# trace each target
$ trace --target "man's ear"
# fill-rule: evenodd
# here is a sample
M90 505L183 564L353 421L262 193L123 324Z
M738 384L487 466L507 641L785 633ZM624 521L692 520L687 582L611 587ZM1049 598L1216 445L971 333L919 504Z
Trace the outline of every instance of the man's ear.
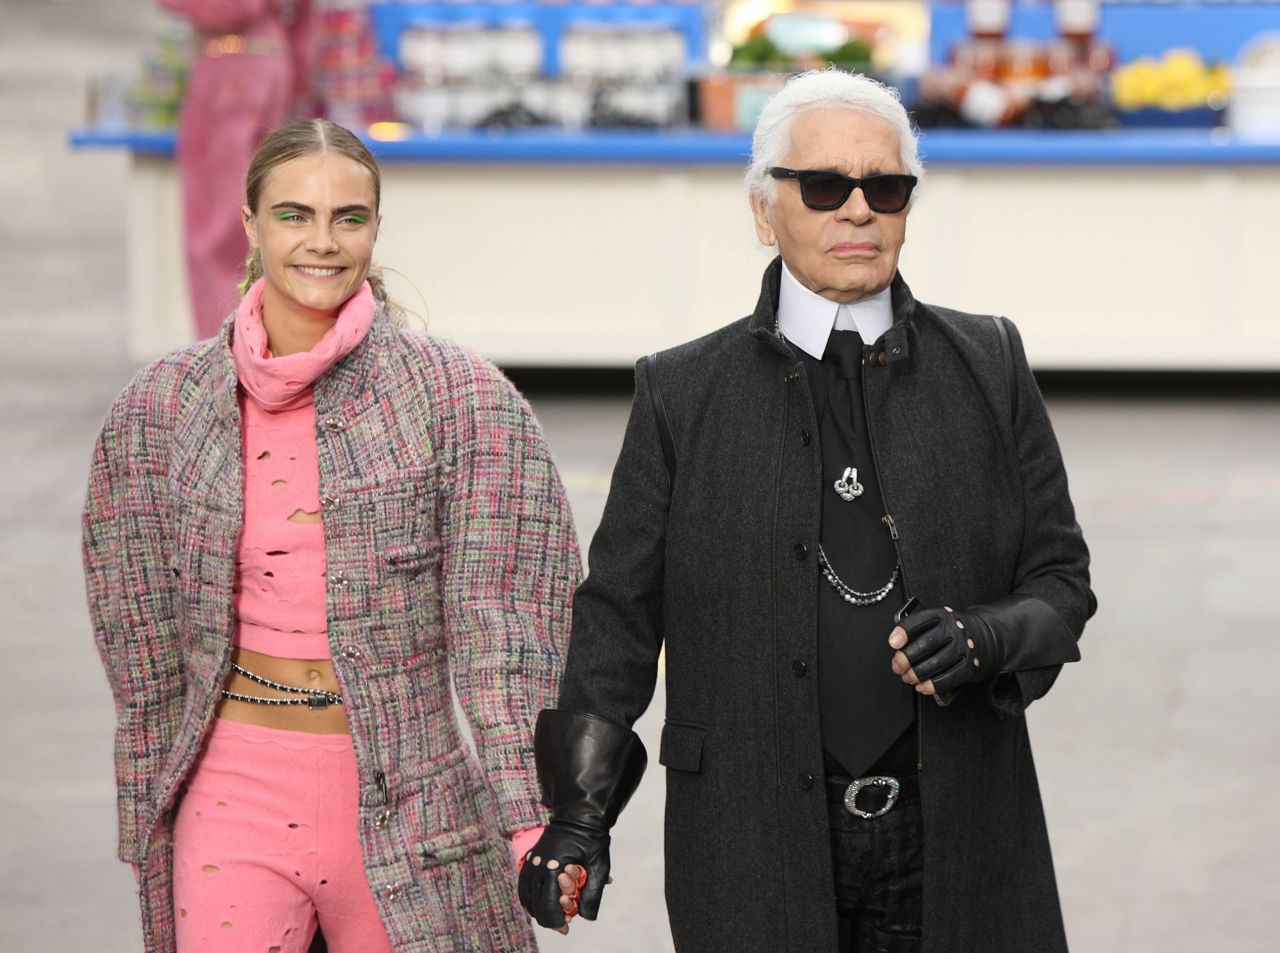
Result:
M766 246L772 246L776 244L776 236L768 216L770 207L760 195L752 192L749 197L755 228L759 241Z

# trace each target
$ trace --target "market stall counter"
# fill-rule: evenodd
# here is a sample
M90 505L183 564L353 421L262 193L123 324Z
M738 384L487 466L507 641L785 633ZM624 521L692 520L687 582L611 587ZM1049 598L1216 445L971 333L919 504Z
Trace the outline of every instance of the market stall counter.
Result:
M920 140L928 172L911 215L901 268L919 299L1014 318L1038 367L1056 369L1280 370L1280 307L1275 290L1275 222L1280 221L1280 140L1247 140L1218 130L931 131ZM746 135L697 131L520 131L414 135L397 128L377 130L367 141L383 165L383 189L394 215L384 220L376 259L399 272L391 289L437 333L459 340L505 366L626 367L646 353L702 334L750 312L769 252L756 243L742 180L751 142ZM192 332L181 248L180 203L172 134L84 130L71 136L75 147L129 149L129 351L140 361L189 342Z

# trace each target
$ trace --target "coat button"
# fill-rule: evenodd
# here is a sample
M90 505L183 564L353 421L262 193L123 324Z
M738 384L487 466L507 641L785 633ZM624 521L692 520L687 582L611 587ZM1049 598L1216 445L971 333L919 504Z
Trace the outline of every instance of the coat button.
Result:
M329 576L330 582L336 587L345 587L348 583L347 577L341 573L336 573Z
M341 417L330 415L323 418L322 425L325 429L331 432L335 432L343 430L345 426L345 422Z
M355 647L351 645L347 645L340 648L340 653L343 658L349 660L357 660L360 656L360 651Z
M797 784L800 789L804 790L808 790L812 788L814 783L814 779L812 775L807 773L803 773L797 777Z
M321 497L320 502L322 508L327 510L336 508L341 504L341 498L334 494L330 493Z
M382 829L390 821L392 814L391 809L387 808L379 811L374 817L373 824L376 829Z
M810 446L812 439L811 432L806 429L802 429L800 433L801 442L803 446Z
M401 890L400 885L394 883L384 884L381 890L382 894L387 901L396 901L401 895Z
M797 659L792 662L792 671L796 677L804 677L807 671L807 665L803 660Z
M802 561L806 559L808 554L808 549L806 545L800 542L796 542L793 547L793 552L796 559Z
M877 364L882 367L887 365L887 359L886 355L884 351L880 351L877 355Z

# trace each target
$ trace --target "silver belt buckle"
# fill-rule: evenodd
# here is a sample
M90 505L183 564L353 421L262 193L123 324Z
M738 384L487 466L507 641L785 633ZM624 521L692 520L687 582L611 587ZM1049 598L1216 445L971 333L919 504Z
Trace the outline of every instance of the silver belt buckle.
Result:
M900 784L897 779L887 776L872 776L857 779L848 785L843 798L843 806L852 814L865 819L872 819L883 815L893 808L899 796L900 790ZM887 800L884 806L876 812L868 812L858 808L856 803L858 795L863 788L880 786L889 788Z

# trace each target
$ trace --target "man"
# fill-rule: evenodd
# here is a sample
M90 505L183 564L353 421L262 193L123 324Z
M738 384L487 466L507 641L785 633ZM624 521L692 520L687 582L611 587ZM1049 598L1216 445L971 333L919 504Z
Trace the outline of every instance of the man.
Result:
M767 105L756 128L747 180L757 235L781 254L767 269L754 315L638 366L635 400L603 519L590 549L590 575L578 591L560 708L541 714L537 736L538 768L554 819L521 867L521 899L542 925L564 929L567 916L595 917L608 875L608 830L643 771L644 752L629 727L651 701L660 650L665 642L668 704L659 760L667 768L666 897L675 946L682 953L794 951L1047 953L1067 948L1023 711L1050 688L1096 606L1056 439L1012 324L917 303L896 270L914 185L923 174L907 115L892 92L869 79L832 70L799 75Z

